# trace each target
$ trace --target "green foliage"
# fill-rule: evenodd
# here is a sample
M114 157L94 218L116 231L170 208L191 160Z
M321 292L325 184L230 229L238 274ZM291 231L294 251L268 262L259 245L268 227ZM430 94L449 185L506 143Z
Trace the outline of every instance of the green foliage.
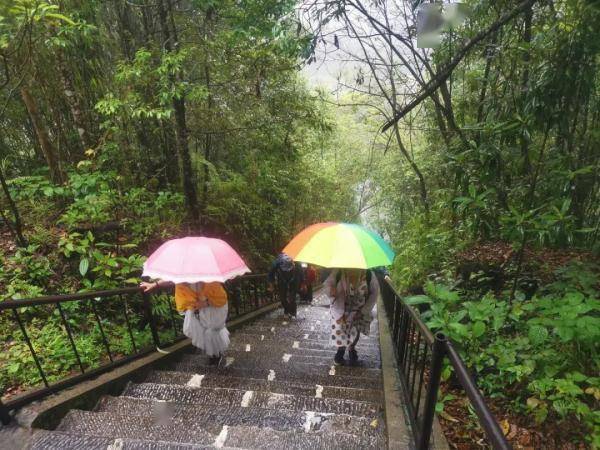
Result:
M596 292L592 293L581 290L577 284L570 284L573 268L564 268L558 273L560 281L548 287L546 293L526 301L517 301L511 305L504 300L489 294L478 300L471 300L468 292L458 292L445 285L428 282L425 289L427 295L406 298L408 304L428 304L429 308L422 315L430 329L443 332L459 347L461 355L478 376L478 384L489 396L505 398L516 412L529 412L539 424L552 416L561 420L571 416L585 425L590 432L590 439L598 439L600 425L597 409L600 385L598 358L600 335L600 302ZM592 271L577 267L581 278L598 280Z
M428 221L425 215L416 215L410 218L394 238L394 241L399 243L393 270L394 280L404 288L410 288L419 285L424 282L430 272L442 269L450 253L457 250L459 246L456 238L451 231L448 231L442 222L435 225Z
M33 316L28 322L27 331L49 382L57 381L78 372L79 365L57 310L29 308L19 313ZM68 317L75 344L83 366L87 370L108 362L108 357L99 327L89 305L67 303L62 305ZM0 355L0 390L4 391L13 388L40 385L42 380L32 356L19 330L15 329L12 333L6 335L3 351ZM102 328L107 338L113 356L126 355L133 353L133 345L123 317L122 307L115 302L91 300L96 302L100 312ZM140 308L136 306L137 313L132 315L132 332L137 348L143 348L152 343L151 335L147 325L143 330L139 330ZM166 342L173 337L169 327L161 323L161 328ZM168 324L164 318L169 316L158 314L158 318Z
M49 213L56 217L56 209L62 212L55 223L39 226L31 237L32 244L28 247L19 249L12 255L7 256L5 265L0 273L0 285L5 287L2 298L33 297L49 293L58 288L61 292L69 292L73 289L102 289L121 286L125 282L137 282L144 258L135 250L150 239L162 238L167 230L176 227L181 219L183 202L181 194L165 190L155 192L139 187L128 188L124 180L113 172L97 170L90 166L84 170L69 173L68 181L62 186L57 187L50 184L45 177L38 176L22 177L11 180L10 187L16 201L28 206L23 213L26 221L47 221ZM89 231L74 231L88 228L101 227L108 223L122 231L117 236Z

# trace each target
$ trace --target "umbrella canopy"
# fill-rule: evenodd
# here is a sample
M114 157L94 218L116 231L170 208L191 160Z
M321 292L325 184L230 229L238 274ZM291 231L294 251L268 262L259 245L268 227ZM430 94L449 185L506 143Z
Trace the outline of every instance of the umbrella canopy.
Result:
M170 281L175 283L216 282L222 282L251 271L240 256L224 240L204 237L187 237L183 238L170 240L161 245L147 260L144 264L143 276Z
M297 261L308 263L330 268L349 268L366 269L381 266L391 265L395 255L393 251L383 238L373 231L359 225L347 223L327 222L312 225L302 231L290 241L283 251Z

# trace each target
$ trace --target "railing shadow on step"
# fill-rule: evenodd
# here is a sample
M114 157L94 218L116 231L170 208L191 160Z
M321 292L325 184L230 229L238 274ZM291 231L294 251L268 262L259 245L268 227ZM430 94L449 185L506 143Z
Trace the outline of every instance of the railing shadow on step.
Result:
M167 287L145 294L138 286L117 289L4 301L0 303L0 340L6 353L14 344L20 344L26 348L19 361L0 360L0 380L10 378L10 364L16 364L17 368L27 365L37 374L36 380L43 386L2 401L3 393L0 389L0 421L7 425L11 419L9 412L52 394L104 373L173 344L185 338L181 332L183 319L174 309L172 299L173 287ZM252 312L277 301L276 295L268 290L267 274L253 274L240 277L225 284L229 298L229 320ZM58 337L64 345L49 346L47 336L43 336L45 327L60 328ZM101 360L92 360L99 352L95 349L90 353L90 342L101 348L104 355Z
M470 401L488 440L494 449L511 449L495 417L487 406L483 397L469 371L450 340L441 333L433 334L420 318L419 313L406 303L390 283L389 278L379 277L382 298L386 312L392 337L398 370L410 422L413 432L417 449L422 450L428 449L431 437L436 405L444 358L448 359L460 384Z

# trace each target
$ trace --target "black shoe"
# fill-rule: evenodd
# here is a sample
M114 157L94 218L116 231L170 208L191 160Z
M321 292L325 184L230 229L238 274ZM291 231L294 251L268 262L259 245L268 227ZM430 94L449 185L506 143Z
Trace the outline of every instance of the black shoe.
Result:
M219 366L220 363L222 358L222 355L215 355L217 356L213 356L209 357L209 365L214 366Z
M345 351L345 348L338 350L334 358L334 365L338 365L337 366L341 365L345 365L344 355Z
M355 365L358 363L358 356L357 352L354 348L350 348L348 353L349 355L349 360L350 364Z

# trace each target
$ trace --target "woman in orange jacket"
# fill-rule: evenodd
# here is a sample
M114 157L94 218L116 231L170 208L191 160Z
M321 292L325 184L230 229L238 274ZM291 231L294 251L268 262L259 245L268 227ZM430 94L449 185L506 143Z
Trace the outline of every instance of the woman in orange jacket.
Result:
M223 354L229 345L229 333L225 326L228 314L227 299L227 294L221 283L215 282L199 282L197 283L181 283L175 285L175 302L178 312L184 315L183 333L192 340L194 346L203 350L209 356L209 360L212 365L219 365ZM142 289L147 292L162 286L167 286L172 283L165 281L160 281L153 283L141 283Z

